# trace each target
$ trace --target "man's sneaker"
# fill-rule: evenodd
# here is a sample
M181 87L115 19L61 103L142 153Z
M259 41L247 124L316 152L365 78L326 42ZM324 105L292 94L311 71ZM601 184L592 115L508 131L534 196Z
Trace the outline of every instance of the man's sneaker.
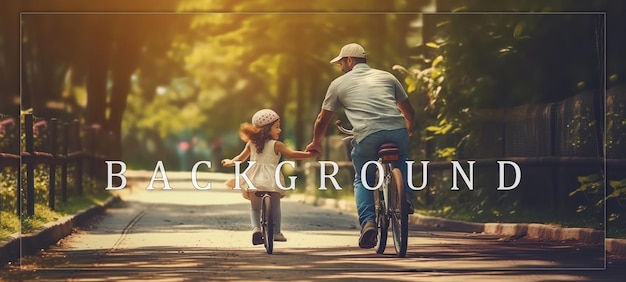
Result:
M377 227L375 223L373 222L366 222L364 226L361 231L361 234L359 240L359 247L367 249L375 247L377 243Z
M252 240L252 244L255 245L259 245L264 243L263 238L262 231L261 233L261 228L257 227L254 227L253 229Z
M409 198L407 198L407 205L408 203L407 212L409 214L414 214L414 208L412 200Z
M274 241L282 242L286 242L287 240L287 238L281 233L283 232L279 232L279 233L274 234Z

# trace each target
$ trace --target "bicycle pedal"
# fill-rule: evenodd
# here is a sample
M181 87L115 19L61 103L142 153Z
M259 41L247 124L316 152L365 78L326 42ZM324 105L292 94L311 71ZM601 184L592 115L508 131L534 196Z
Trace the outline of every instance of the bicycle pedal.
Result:
M260 233L253 233L252 240L253 245L259 245L264 243L264 239L262 234Z

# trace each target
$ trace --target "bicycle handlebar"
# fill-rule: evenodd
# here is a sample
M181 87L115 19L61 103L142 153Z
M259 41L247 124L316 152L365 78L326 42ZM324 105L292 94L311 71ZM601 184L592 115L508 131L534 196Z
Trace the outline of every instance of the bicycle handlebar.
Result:
M336 120L335 124L339 130L340 131L345 134L348 135L352 136L353 134L353 130L347 129L346 128L342 126L342 124L341 120Z

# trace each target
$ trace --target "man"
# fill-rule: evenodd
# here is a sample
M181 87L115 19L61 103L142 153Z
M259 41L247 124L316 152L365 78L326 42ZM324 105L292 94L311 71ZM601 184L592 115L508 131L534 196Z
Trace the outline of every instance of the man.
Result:
M353 128L354 137L351 155L355 171L354 188L355 198L361 231L359 242L360 248L373 248L377 242L377 226L375 222L375 206L372 192L365 187L361 180L361 169L366 162L378 159L377 150L381 144L391 142L397 144L401 152L398 165L404 176L404 185L408 195L412 195L412 190L408 188L406 176L408 171L405 162L408 158L409 136L413 129L414 110L405 91L399 81L389 72L370 68L367 64L367 57L364 48L358 44L352 43L344 46L337 57L331 60L330 64L339 64L344 74L331 82L314 125L313 140L306 148L307 151L314 151L321 154L323 149L321 143L331 119L340 106L344 108L345 114ZM376 166L368 166L367 181L370 187L374 186ZM409 213L413 213L413 207L410 203Z

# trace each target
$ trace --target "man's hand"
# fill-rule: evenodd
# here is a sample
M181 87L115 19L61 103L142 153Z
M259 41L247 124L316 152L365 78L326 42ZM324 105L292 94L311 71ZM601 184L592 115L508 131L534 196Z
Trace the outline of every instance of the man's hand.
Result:
M305 151L314 153L315 154L318 156L320 156L322 153L322 148L321 144L318 144L313 142L306 146Z
M319 156L323 153L321 142L324 137L325 133L334 113L334 112L322 109L318 115L314 124L313 134L313 138L311 142L305 149L306 151L315 153Z

